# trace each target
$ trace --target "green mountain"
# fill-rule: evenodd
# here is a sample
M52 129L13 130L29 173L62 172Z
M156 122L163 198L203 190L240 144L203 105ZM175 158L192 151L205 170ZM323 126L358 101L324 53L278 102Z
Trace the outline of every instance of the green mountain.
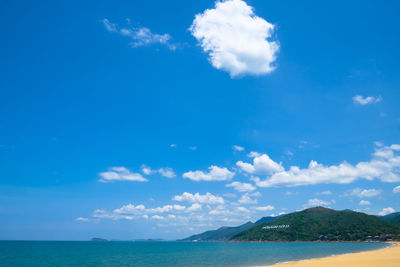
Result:
M400 212L394 212L396 213L392 213L384 216L379 216L380 219L386 221L399 225L400 225Z
M390 221L392 223L398 225L400 225L400 215L397 216Z
M265 216L267 217L263 217L254 223L256 224L254 225L257 225L261 223L272 221L279 217L277 217Z
M184 239L177 241L228 241L234 236L239 233L252 227L257 224L274 220L277 217L263 217L255 223L249 222L245 223L245 224L235 227L222 227L218 229L204 232L200 234L193 235Z
M229 240L235 235L254 226L253 222L248 222L244 224L236 227L220 227L219 229L207 231L199 234L193 235L184 239L177 241L227 241Z
M233 236L231 240L240 241L316 241L320 240L327 241L354 241L372 239L381 239L400 238L400 226L384 221L375 216L349 210L338 211L321 207L317 207L281 216L274 221L262 223L254 226Z

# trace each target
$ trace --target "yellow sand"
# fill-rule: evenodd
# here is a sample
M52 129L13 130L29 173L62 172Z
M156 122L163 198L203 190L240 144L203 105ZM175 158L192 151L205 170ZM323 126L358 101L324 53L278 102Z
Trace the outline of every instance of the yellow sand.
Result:
M390 242L396 245L395 246L388 248L365 252L350 254L334 256L323 258L313 259L309 260L286 263L274 265L274 266L285 267L295 266L298 267L308 266L313 267L340 267L344 266L355 267L400 267L400 242Z

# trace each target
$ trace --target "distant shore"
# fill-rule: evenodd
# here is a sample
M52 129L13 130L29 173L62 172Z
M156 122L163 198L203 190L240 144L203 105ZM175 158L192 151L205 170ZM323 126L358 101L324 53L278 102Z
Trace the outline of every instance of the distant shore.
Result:
M370 251L348 254L326 257L307 260L289 262L285 263L281 263L269 266L285 267L289 267L293 266L298 267L303 267L307 266L314 267L370 267L400 267L400 242L387 242L393 244L393 246L386 248Z

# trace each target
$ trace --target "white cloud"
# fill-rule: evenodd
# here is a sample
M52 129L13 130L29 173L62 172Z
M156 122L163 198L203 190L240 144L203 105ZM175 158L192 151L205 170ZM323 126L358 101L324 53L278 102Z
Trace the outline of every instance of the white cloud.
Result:
M185 210L186 207L185 206L177 205L163 205L165 206L153 208L147 211L157 213L163 213L175 211L181 211Z
M237 206L237 211L246 213L250 213L250 210L244 207L239 206L238 208Z
M149 167L143 164L141 167L142 172L146 175L149 175L154 173L155 171L153 170Z
M193 212L202 210L202 205L198 204L199 203L195 203L193 204L188 208L187 209L188 212Z
M176 175L173 170L173 169L168 167L166 168L160 168L158 171L161 175L168 178L172 178L176 177Z
M324 191L316 193L316 195L332 195L332 192L329 190L325 190L327 191Z
M359 205L369 205L372 203L370 201L362 200L359 202Z
M117 33L124 36L129 37L131 41L130 45L135 48L137 47L146 46L157 44L161 44L167 46L171 50L176 50L176 45L171 43L171 36L168 34L162 34L152 33L151 30L145 27L136 28L130 27L124 27L119 29L117 23L111 23L107 18L103 18L102 22L107 31Z
M185 191L182 195L178 195L173 197L174 202L175 201L184 202L198 203L207 204L222 204L224 203L224 199L222 197L216 196L208 192L204 195L200 195L199 193L192 194Z
M133 220L134 218L135 217L130 214L128 215L120 213L116 213L114 212L110 213L103 209L96 209L91 216L97 219L101 218L104 219L108 219L117 220L122 219L129 220Z
M253 157L253 164L249 163L246 163L242 161L239 161L235 164L239 167L244 171L251 174L272 174L278 172L282 172L284 169L281 164L279 164L275 162L266 154L260 154L256 152L251 152L248 157Z
M374 145L378 147L382 147L385 145L383 143L379 141L375 141L374 144Z
M364 198L373 197L379 195L381 192L381 190L373 189L364 189L356 188L354 189L348 193L345 194L345 196L356 196L360 198Z
M393 188L393 193L400 193L400 185Z
M143 205L138 205L136 206L132 204L126 204L128 205L124 205L120 208L114 210L113 212L117 214L129 214L131 215L138 214L145 210L145 206Z
M266 205L268 206L263 206L255 207L253 208L259 211L270 211L275 209L275 207L271 205Z
M284 153L290 157L292 157L294 154L292 151L288 150Z
M218 215L229 216L233 214L233 212L227 209L226 206L222 205L217 206L215 209L214 209L208 212L210 213L207 214L212 215Z
M170 144L171 149L172 148L176 148L178 146L175 144Z
M360 162L355 165L344 162L338 165L325 166L312 160L307 168L300 169L298 166L291 166L289 170L285 170L274 173L263 180L255 176L252 180L255 181L257 186L261 187L284 186L295 186L321 184L335 183L340 184L348 184L353 182L358 179L364 179L371 180L378 179L384 182L400 182L400 156L396 154L397 150L392 149L393 146L396 147L396 145L392 145L391 147L377 147L374 152L370 161L364 162ZM253 171L250 167L248 171Z
M138 173L132 173L131 171L124 167L111 167L108 172L103 172L99 173L100 178L99 181L105 183L115 181L132 181L143 182L147 182L148 180Z
M378 215L383 216L396 212L395 211L392 207L386 207L388 208L383 208L381 212L378 213Z
M252 199L248 193L247 193L243 195L242 196L238 201L240 204L257 204L258 201L256 199Z
M255 15L252 7L248 5L243 0L228 0L226 1L217 1L214 9L207 9L201 14L197 14L189 30L198 41L205 52L209 53L209 59L211 63L215 68L229 72L232 77L240 75L257 75L264 74L274 71L273 63L276 58L276 54L279 49L279 45L275 42L270 40L274 29L273 25L262 18Z
M158 169L158 170L151 169L151 167L144 165L142 165L141 168L142 172L147 175L149 175L153 174L158 173L163 176L168 178L172 178L176 177L176 175L172 168L167 167Z
M261 196L261 193L259 192L254 192L252 193L246 193L250 196L259 197Z
M236 151L244 151L244 147L237 145L233 145L233 149Z
M328 201L324 201L316 198L314 199L309 199L307 204L304 204L303 207L305 208L319 206L326 206L332 204L332 203Z
M157 215L153 215L151 218L151 219L160 220L164 220L164 217L162 216Z
M107 30L108 31L112 32L116 32L118 31L117 29L117 25L115 23L111 23L107 18L105 18L102 20L103 24Z
M256 187L248 183L233 182L231 183L226 185L226 187L233 187L236 191L243 192L248 192L253 191L257 188Z
M384 100L382 98L381 96L376 97L370 96L364 97L360 95L357 95L352 98L354 104L362 105L366 105L376 103L378 103Z
M251 214L256 214L258 211L252 207L251 209L244 207L238 203L230 202L230 206L225 205L222 198L216 197L209 193L203 195L186 193L181 196L176 196L177 200L191 202L192 205L188 207L181 205L173 205L169 204L164 206L147 208L143 205L138 205L130 204L124 205L111 211L103 209L96 209L88 220L91 222L100 222L100 219L123 220L145 220L152 219L149 222L157 225L157 227L172 227L191 226L193 230L198 229L206 230L230 223L237 225L251 219ZM201 201L205 204L200 204Z
M398 144L394 144L390 146L390 148L391 150L400 151L400 145Z
M91 220L89 218L83 217L78 217L74 220L84 222L88 222Z
M197 150L197 147L195 146L190 146L189 149L192 150Z
M159 214L169 213L182 214L188 209L184 206L175 204L171 205L166 205L158 207L151 208L147 208L141 204L135 206L134 204L127 204L115 209L110 212L106 210L102 209L98 209L94 211L92 215L94 218L98 218L118 220L124 219L125 220L146 219L150 218L148 214L154 213L156 217L152 217L160 219L160 218L156 216L160 216Z
M263 154L253 151L251 151L247 156L251 158L259 157Z
M209 168L209 172L207 173L202 172L204 171L190 171L183 174L183 178L187 178L193 181L222 181L231 180L235 174L235 173L230 171L226 168L222 168L217 166L210 166Z

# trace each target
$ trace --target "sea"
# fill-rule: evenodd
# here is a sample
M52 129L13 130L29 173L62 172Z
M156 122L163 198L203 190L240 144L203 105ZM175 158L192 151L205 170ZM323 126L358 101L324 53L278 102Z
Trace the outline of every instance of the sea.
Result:
M0 266L159 266L263 266L283 262L293 261L379 249L391 245L386 243L373 242L367 243L352 242L346 243L304 243L300 242L292 243L283 242L273 243L227 242L132 242L110 241L106 242L78 241L0 241Z

